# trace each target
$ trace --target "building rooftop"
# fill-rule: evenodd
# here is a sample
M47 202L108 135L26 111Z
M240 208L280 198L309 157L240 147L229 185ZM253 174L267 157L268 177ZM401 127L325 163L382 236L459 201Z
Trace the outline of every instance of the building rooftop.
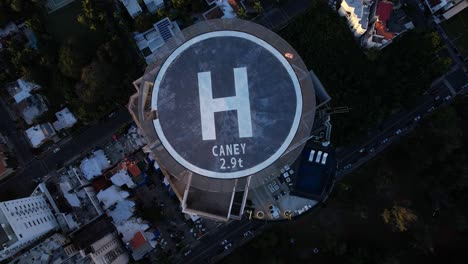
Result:
M165 42L180 31L178 24L175 22L171 22L171 20L166 17L153 25L153 28L145 32L136 34L134 38L138 47L142 53L145 59L148 64L155 60L155 55L153 55L157 50L163 46Z
M120 188L114 185L113 185L108 188L104 190L102 190L96 195L99 200L103 205L104 209L107 209L120 201L122 201L126 198L129 197L129 193L120 189Z
M46 103L44 97L38 94L33 94L35 95L30 96L24 100L17 104L18 111L22 113L23 118L28 125L32 124L35 118L39 117L39 116L49 110Z
M182 204L183 212L221 220L232 218L240 219L250 187L262 186L266 177L275 173L287 163L291 163L298 157L313 126L316 105L313 82L305 65L293 48L276 34L261 26L247 21L234 19L225 20L215 19L198 23L184 30L171 39L161 52L159 59L147 69L146 75L134 83L142 92L132 98L129 107L135 120L145 134L149 147L144 151L152 151L159 166Z
M81 171L84 175L87 180L90 180L97 176L101 175L104 170L110 167L110 162L107 158L103 150L96 150L98 151L93 151L93 153L86 158L81 161L80 168Z
M27 81L21 78L16 81L8 84L7 84L6 88L12 98L13 97L16 103L19 103L32 95L30 93L41 88L40 86L34 83L30 82Z
M45 124L41 124L31 127L25 131L28 138L31 143L31 145L35 148L39 147L44 141L54 135L55 135L55 131L53 129L51 124L49 123L43 123Z
M379 1L377 5L376 11L376 15L380 21L381 21L385 22L389 20L393 10L393 3L388 1Z
M158 9L164 6L164 0L144 0L144 2L149 12L154 14L155 13L156 13Z
M135 18L137 16L141 13L142 13L142 9L138 1L139 0L120 0L127 10L129 14L132 18Z
M76 118L70 111L67 107L54 114L57 118L57 122L56 120L53 124L54 128L58 131L63 129L71 127L78 122Z

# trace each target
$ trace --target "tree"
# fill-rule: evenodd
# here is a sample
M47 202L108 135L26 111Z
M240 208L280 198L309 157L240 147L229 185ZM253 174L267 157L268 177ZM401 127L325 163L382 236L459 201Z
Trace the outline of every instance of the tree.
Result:
M85 66L88 61L88 56L81 51L74 39L70 39L64 43L61 47L59 51L59 60L58 62L59 68L63 75L75 79L79 80L81 76L81 72L83 67Z
M151 28L153 24L153 16L148 14L140 14L134 21L134 27L135 31L139 32L143 32Z
M247 18L247 14L245 9L241 7L242 8L239 8L237 12L237 16L242 19L243 19Z
M93 62L84 68L83 68L81 76L81 83L77 86L76 91L78 95L83 102L87 104L95 104L102 100L102 99L108 92L114 77L112 75L112 66L106 63L99 62L94 60Z
M391 225L395 228L396 228L401 232L403 232L407 230L409 225L417 220L418 218L413 212L413 211L404 207L394 205L391 210L385 209L384 211L381 215L385 223Z
M258 0L256 0L254 3L253 9L254 7L255 12L260 13L264 12L262 11L264 10L262 5L260 1Z

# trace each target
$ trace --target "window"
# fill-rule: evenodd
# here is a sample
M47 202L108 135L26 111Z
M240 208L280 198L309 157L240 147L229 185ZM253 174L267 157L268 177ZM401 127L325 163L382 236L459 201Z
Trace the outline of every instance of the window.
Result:
M22 238L23 238L22 234L19 234L19 237Z
M29 226L32 227L32 226L31 222L28 222Z
M24 224L25 228L28 228L27 224L25 222Z

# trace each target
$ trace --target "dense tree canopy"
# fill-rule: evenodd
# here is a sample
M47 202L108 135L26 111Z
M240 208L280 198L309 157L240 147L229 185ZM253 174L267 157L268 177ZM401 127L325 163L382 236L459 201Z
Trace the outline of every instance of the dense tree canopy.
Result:
M362 51L358 42L351 33L344 19L328 8L325 4L317 0L309 12L300 17L283 29L280 33L299 53L308 67L315 72L331 95L333 106L348 106L352 109L350 113L336 117L333 121L340 125L334 127L335 142L339 144L348 144L360 134L366 133L369 127L384 119L392 111L412 105L412 102L428 88L432 80L447 70L450 60L438 54L443 47L439 37L436 33L428 32L409 32L404 35L380 52L370 51L368 58Z

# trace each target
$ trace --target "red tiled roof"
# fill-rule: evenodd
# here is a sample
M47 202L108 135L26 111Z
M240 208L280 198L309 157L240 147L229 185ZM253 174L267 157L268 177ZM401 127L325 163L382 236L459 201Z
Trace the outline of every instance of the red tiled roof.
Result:
M395 34L396 33L390 32L388 32L386 28L386 24L384 22L378 21L375 24L375 28L377 35L383 36L385 38L383 39L389 40L393 38Z
M137 232L131 240L130 243L134 251L135 250L137 249L146 243L146 240L144 236L140 230L139 232Z
M131 163L127 163L128 169L128 170L133 177L137 177L137 176L141 175L141 171L137 165L135 164L137 163L132 162Z
M377 6L376 14L381 22L382 21L387 22L389 19L392 13L393 9L393 3L386 1L380 1Z

